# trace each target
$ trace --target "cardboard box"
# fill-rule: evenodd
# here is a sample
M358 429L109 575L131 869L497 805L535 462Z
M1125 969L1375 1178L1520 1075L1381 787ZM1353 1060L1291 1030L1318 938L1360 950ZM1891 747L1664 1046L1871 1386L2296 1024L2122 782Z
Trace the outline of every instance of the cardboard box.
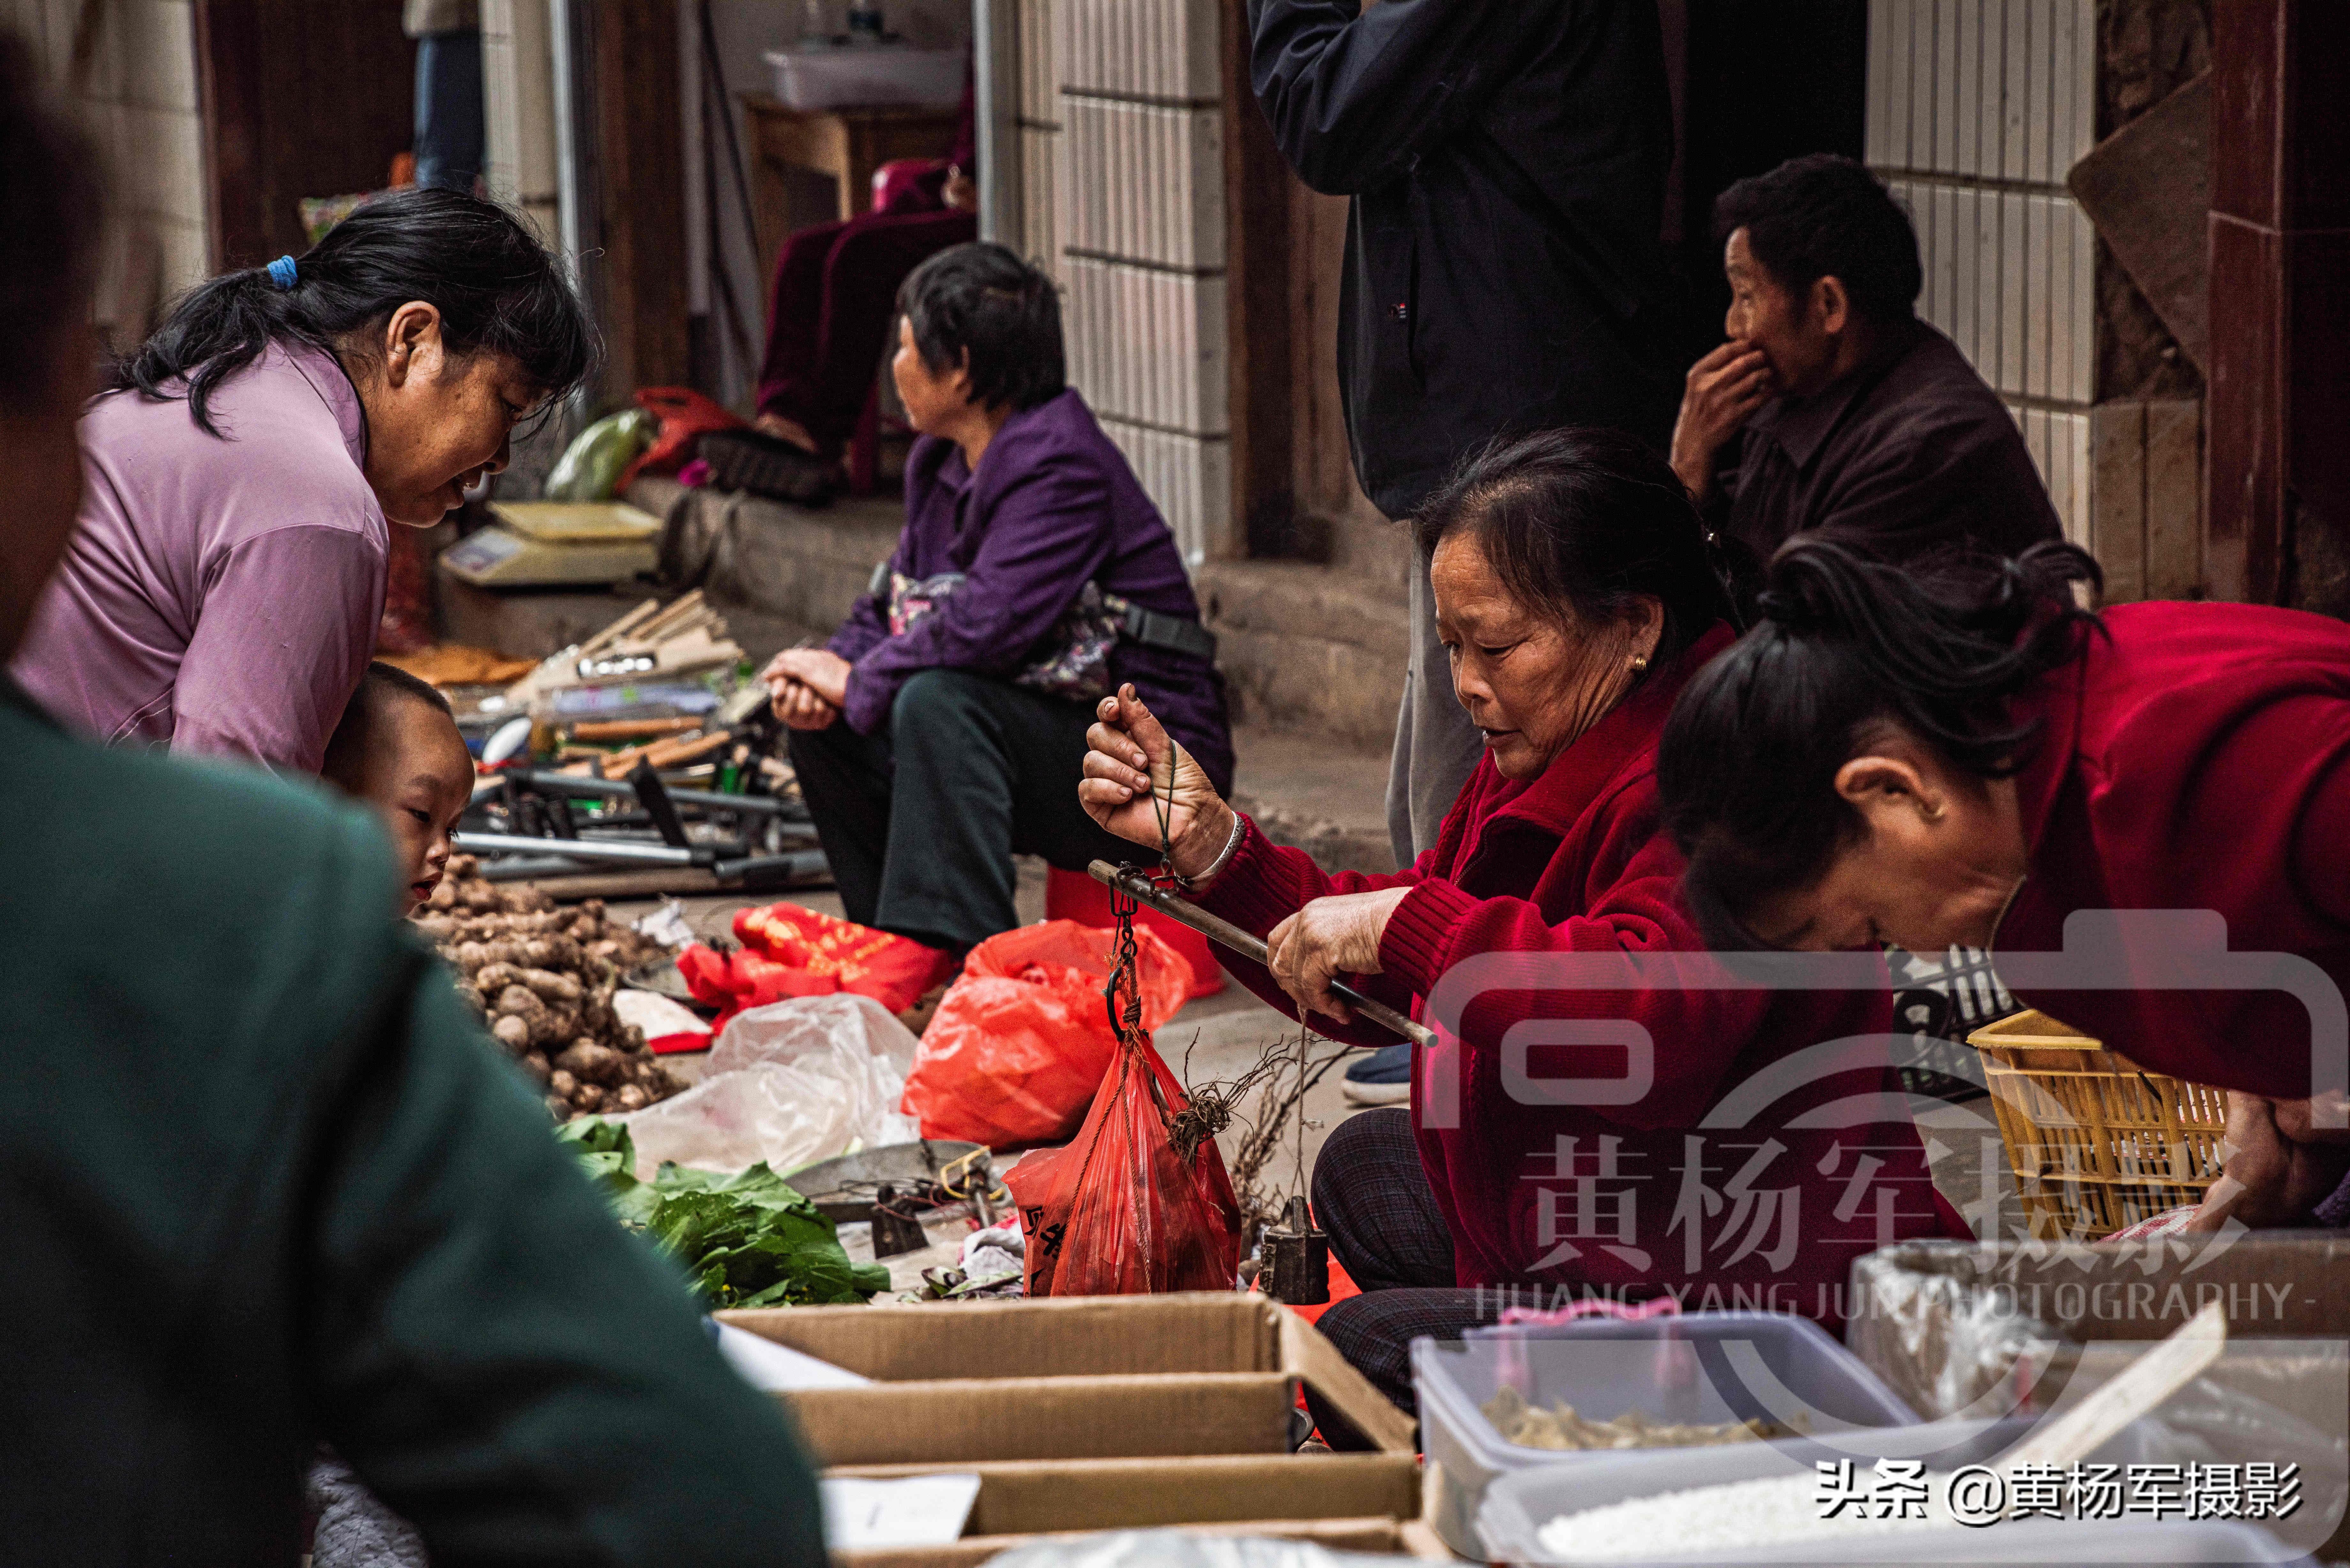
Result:
M1856 1261L1847 1339L1853 1350L1928 1418L1960 1413L1982 1399L2001 1411L2020 1394L2027 1414L2065 1408L2113 1377L2210 1301L2222 1303L2229 1319L2229 1346L2198 1384L2252 1399L2306 1424L2340 1449L2350 1420L2350 1238L2335 1232L2270 1231L2228 1236L2174 1236L2146 1241L2075 1243L1936 1241L1902 1243ZM2337 1519L2316 1553L2328 1562L2350 1555L2350 1523ZM2329 1478L2312 1475L2306 1486L2314 1501ZM2046 1335L2066 1342L2050 1350Z
M1918 1412L1929 1418L1955 1414L2007 1377L2027 1345L2050 1334L2078 1345L2162 1339L2210 1302L2223 1303L2231 1341L2350 1339L2350 1238L2332 1233L2272 1231L2229 1236L2174 1236L2142 1241L2078 1243L1918 1241L1883 1249L1855 1261L1846 1339L1851 1348Z
M2231 1335L2290 1338L2350 1337L2350 1235L2282 1231L2224 1236L2168 1236L2150 1241L2102 1241L2086 1243L1914 1241L1879 1250L1856 1261L1847 1340L1871 1365L1879 1365L1870 1347L1884 1337L1878 1326L1910 1310L1908 1303L1938 1292L1973 1298L1996 1291L2012 1309L2080 1342L2165 1338L2212 1300L2225 1304Z
M1185 1533L1304 1541L1334 1552L1444 1562L1457 1561L1428 1526L1418 1522L1367 1519L1318 1521L1263 1521L1232 1524L1179 1526ZM943 1547L835 1553L832 1560L842 1568L975 1568L1003 1551L1040 1541L1076 1538L1101 1533L1096 1531L966 1538Z
M1413 1419L1385 1398L1315 1329L1282 1306L1249 1294L1211 1293L727 1312L721 1320L873 1379L878 1386L785 1395L813 1450L826 1465L959 1462L992 1459L1047 1459L1288 1453L1289 1417L1299 1384L1309 1385L1383 1453L1413 1453Z
M982 1487L964 1537L949 1547L836 1552L843 1568L956 1568L1038 1536L1176 1526L1215 1532L1310 1540L1336 1550L1422 1556L1450 1556L1415 1518L1420 1508L1419 1468L1411 1455L1305 1455L1270 1463L1258 1457L972 1463L953 1468L981 1476ZM939 1469L935 1464L843 1467L830 1473L878 1477L920 1474Z
M837 1553L846 1568L960 1568L1039 1536L1154 1527L1307 1540L1338 1550L1443 1559L1451 1556L1422 1522L1422 1484L1410 1417L1386 1399L1312 1327L1281 1305L1239 1293L723 1312L721 1320L876 1380L873 1386L782 1395L819 1460L839 1475L900 1476L951 1470L981 1475L982 1490L964 1537L948 1547ZM1349 1456L1292 1454L1291 1415L1303 1384L1353 1422L1382 1451Z

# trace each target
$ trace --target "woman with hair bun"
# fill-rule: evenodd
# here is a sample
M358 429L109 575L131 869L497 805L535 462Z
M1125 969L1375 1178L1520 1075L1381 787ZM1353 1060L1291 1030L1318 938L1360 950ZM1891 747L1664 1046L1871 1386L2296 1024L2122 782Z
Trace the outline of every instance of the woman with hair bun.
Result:
M369 660L384 601L390 524L431 527L483 476L504 468L515 426L580 381L592 359L592 335L566 269L510 212L464 194L426 188L381 197L354 213L306 254L218 276L182 296L158 332L120 364L81 422L87 481L77 535L14 666L16 680L51 714L104 741L252 759L276 770L317 773L328 740Z
M1715 945L1834 950L1887 941L1921 953L1958 945L2119 961L2120 986L2083 971L2078 988L2018 988L2035 1005L2152 1070L2230 1089L2231 1158L2195 1222L2293 1223L2331 1201L2350 1161L2338 1056L2319 1052L2303 1003L2279 989L2180 989L2182 932L2129 920L2098 923L2100 911L2216 911L2232 952L2295 955L2350 991L2350 626L2310 613L2237 604L2147 602L2091 613L2074 588L2100 583L2095 562L2071 545L2039 545L2018 558L1891 569L1824 537L1797 535L1773 556L1756 628L1689 684L1665 732L1657 766L1666 825L1688 857L1687 897Z
M1965 1234L1934 1189L1889 1061L1887 992L1773 992L1722 982L1678 892L1681 861L1655 816L1654 747L1677 694L1732 641L1731 608L1699 515L1664 458L1617 431L1569 428L1500 442L1469 460L1416 519L1457 695L1483 736L1484 754L1429 851L1395 876L1326 875L1301 850L1276 846L1229 805L1130 687L1099 705L1079 797L1104 827L1167 858L1205 907L1269 940L1269 969L1225 961L1259 995L1349 1044L1388 1044L1329 991L1336 977L1400 1010L1480 976L1473 992L1435 1006L1438 1044L1416 1051L1411 1107L1367 1110L1335 1127L1313 1171L1313 1212L1361 1294L1326 1312L1322 1330L1399 1404L1411 1399L1410 1340L1456 1337L1511 1303L1547 1304L1585 1293L1637 1300L1671 1294L1691 1309L1750 1304L1838 1323L1852 1259L1897 1238Z

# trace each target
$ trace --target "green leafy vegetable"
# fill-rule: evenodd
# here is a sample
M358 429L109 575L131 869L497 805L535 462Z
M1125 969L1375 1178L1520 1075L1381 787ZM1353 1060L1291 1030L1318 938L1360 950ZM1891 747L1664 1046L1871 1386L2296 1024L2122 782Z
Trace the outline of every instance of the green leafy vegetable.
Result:
M838 1241L835 1223L762 1162L733 1176L662 1164L650 1183L636 1178L633 1144L626 1126L583 1116L558 1128L556 1134L602 1187L622 1223L646 1232L681 1262L710 1308L846 1303L865 1301L889 1284L885 1265L853 1265Z

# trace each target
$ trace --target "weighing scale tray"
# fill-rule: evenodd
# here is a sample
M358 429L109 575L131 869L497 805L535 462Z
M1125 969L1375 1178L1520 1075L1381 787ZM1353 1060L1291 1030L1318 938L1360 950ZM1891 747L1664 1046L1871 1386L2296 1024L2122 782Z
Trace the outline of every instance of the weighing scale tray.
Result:
M442 552L440 562L455 576L473 586L494 588L555 586L609 585L654 570L657 565L660 520L625 503L497 503L491 509L500 521L470 535Z

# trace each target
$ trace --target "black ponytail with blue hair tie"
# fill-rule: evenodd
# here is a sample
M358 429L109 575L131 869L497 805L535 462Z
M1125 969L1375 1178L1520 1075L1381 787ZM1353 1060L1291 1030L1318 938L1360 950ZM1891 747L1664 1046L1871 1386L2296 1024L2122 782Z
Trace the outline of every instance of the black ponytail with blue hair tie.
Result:
M544 400L557 400L586 378L595 358L595 339L567 268L516 214L494 202L449 190L414 189L382 194L355 210L306 253L213 278L183 296L151 337L115 367L111 386L158 400L185 400L198 426L217 436L208 404L214 389L276 344L302 344L340 357L367 355L369 337L403 303L421 301L439 311L443 342L457 356L486 352L510 357Z

